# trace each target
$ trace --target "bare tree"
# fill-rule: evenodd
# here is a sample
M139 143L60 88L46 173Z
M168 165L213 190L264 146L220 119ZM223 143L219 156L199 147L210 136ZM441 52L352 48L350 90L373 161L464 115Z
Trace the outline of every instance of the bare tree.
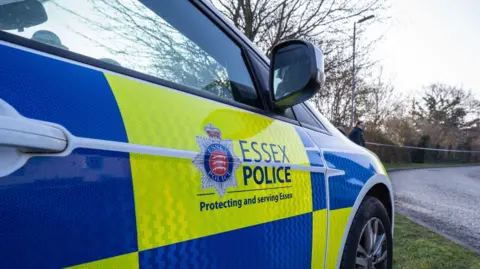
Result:
M420 101L415 102L416 109L413 115L416 117L417 127L422 133L430 137L432 144L449 145L456 145L460 143L464 143L467 139L464 135L466 130L476 127L479 122L478 113L480 110L480 101L476 99L470 90L466 90L460 87L436 83L425 87Z
M344 122L349 118L351 91L351 82L352 74L351 70L346 62L342 63L343 56L340 52L335 55L331 54L330 61L336 63L335 67L332 65L328 72L325 85L322 89L312 100L319 110L332 122L337 123ZM361 77L358 82L358 86L363 83Z
M311 40L321 40L337 45L345 43L345 36L350 37L353 18L379 11L387 7L386 0L364 0L360 1L354 0L213 0L212 2L251 40L269 54L273 45L285 40L297 38Z
M381 68L380 72L372 82L365 86L363 93L358 96L360 106L358 110L359 115L361 115L369 122L369 126L374 127L372 128L382 127L387 120L394 115L399 116L403 116L400 114L403 109L403 102L401 94L397 93L391 83L384 81L383 71Z

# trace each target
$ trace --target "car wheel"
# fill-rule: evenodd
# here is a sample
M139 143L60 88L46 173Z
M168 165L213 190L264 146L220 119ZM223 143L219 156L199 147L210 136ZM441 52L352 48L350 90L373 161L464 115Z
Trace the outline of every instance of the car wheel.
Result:
M376 198L367 196L360 206L356 214L349 232L342 257L341 265L340 269L392 269L392 252L393 254L392 239L391 224L386 210L382 203Z

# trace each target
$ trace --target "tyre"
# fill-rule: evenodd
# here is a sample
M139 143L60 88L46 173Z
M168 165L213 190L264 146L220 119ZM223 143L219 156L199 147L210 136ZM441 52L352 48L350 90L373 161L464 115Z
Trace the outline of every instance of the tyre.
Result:
M392 269L392 256L393 252L392 239L391 224L386 210L382 203L377 199L373 197L367 196L360 206L356 214L347 238L343 254L340 269Z

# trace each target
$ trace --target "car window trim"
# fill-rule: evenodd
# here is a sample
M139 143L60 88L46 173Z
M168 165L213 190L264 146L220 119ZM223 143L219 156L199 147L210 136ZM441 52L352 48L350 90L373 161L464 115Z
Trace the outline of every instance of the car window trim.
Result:
M264 68L268 71L268 66L266 66L247 48L242 47L243 51L245 55L244 55L249 66L248 66L252 73L252 76L260 98L263 105L263 109L266 111L271 111L271 105L269 99L270 99L268 89L262 85L262 81L268 85L268 81L264 81L259 73L264 71L258 69Z
M305 103L302 103L302 105L313 118L321 127L321 129L328 133L329 133L325 126L320 119L315 116L315 115Z
M320 128L324 128L323 124L321 124L321 123L317 118L311 111L308 107L308 106L303 103L301 105L305 110L310 117L320 126L322 127Z
M331 136L330 132L324 127L324 126L310 110L304 103L298 104L305 109L308 115L310 115L314 121L322 127L322 128L316 127L318 126L313 126L307 123L300 121L296 113L295 114L295 109L292 109L292 111L296 119L302 127L318 132L320 132Z
M300 122L301 126L308 129L318 132L325 133L323 134L331 135L327 130L323 129L321 129L317 127L304 123Z
M271 112L269 113L262 114L265 116L278 120L288 123L298 126L301 126L301 123L294 119L289 118L281 115L276 114L276 113Z
M252 82L257 95L257 99L259 100L259 103L262 107L258 109L264 110L268 107L265 101L262 97L263 96L262 91L263 91L259 81L261 79L255 75L255 71L253 67L253 64L248 52L245 48L240 46L241 51L241 55L248 73Z

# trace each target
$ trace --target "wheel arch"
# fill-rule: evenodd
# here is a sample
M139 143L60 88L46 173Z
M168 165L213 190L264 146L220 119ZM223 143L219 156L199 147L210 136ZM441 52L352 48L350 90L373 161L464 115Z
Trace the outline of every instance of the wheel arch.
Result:
M351 211L349 217L347 224L343 233L341 247L339 251L336 264L336 268L338 269L340 266L345 246L346 241L354 218L361 204L364 200L366 196L372 196L380 200L387 210L391 223L392 235L393 237L394 223L395 214L394 207L394 202L393 191L391 183L387 176L383 174L376 174L368 180L362 188L356 199Z
M392 202L393 202L390 196L390 191L387 186L383 183L379 183L375 185L367 192L366 196L374 197L378 199L384 206L386 209L391 223L393 223L393 207Z

